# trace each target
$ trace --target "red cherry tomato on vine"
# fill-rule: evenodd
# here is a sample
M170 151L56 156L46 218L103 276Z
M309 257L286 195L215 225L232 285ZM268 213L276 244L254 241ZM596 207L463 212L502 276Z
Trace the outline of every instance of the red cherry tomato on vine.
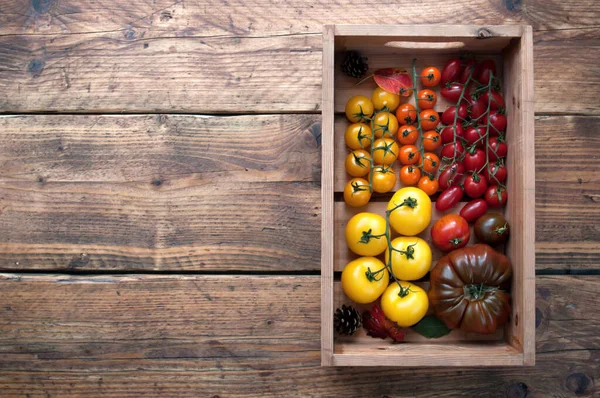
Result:
M454 124L454 122L456 111L456 106L451 106L444 111L440 119L442 123L449 126ZM458 113L457 124L467 119L468 114L467 109L467 105L461 104L458 108Z
M475 77L478 82L484 85L486 85L489 83L491 74L496 78L497 78L496 66L494 61L490 59L487 59L480 62L476 67L475 72Z
M463 138L465 139L468 146L476 145L476 147L480 148L484 148L485 144L485 134L486 134L484 126L478 126L476 127L468 127L464 133Z
M438 85L441 79L441 72L435 67L431 66L423 69L420 75L421 84L425 87L434 87Z
M456 140L459 141L461 136L462 138L464 134L464 130L461 124L457 123L456 128L455 130L452 126L448 126L443 129L442 128L441 136L441 140L443 144L454 142L454 134L456 130Z
M450 186L459 185L462 183L464 176L465 169L461 162L457 162L459 163L454 163L444 169L440 174L438 179L440 189L445 190L449 188Z
M491 126L489 132L490 136L498 136L501 132L505 131L507 125L507 121L506 117L503 113L499 113L496 109L495 111L490 111L489 117L490 125ZM488 121L488 115L483 115L479 120L479 125L487 125Z
M416 185L421 177L421 171L417 166L413 165L405 165L400 169L399 176L401 181L403 185L408 186L412 186Z
M481 216L487 212L488 206L487 202L483 199L474 199L464 205L459 214L469 223L473 223Z
M423 165L423 171L427 173L434 174L435 174L440 166L440 161L439 157L435 154L430 152L425 152L424 154Z
M423 146L426 151L432 152L436 150L441 146L442 142L440 134L434 130L424 132L423 137Z
M464 191L469 197L474 198L478 198L482 196L486 191L487 185L487 181L484 176L479 174L475 173L467 176L464 181Z
M419 189L423 190L426 194L430 196L434 194L438 191L439 185L437 179L429 177L430 176L422 176L419 180L417 185Z
M502 94L494 90L492 90L490 95L487 90L484 93L481 98L482 98L487 108L488 103L490 102L490 98L491 98L490 109L492 110L503 109L505 108L505 102L503 97Z
M471 81L474 77L471 73L474 69L475 65L475 60L469 60L464 63L463 69L458 80L458 82L465 84L467 80L468 79L470 74L471 74Z
M507 170L502 160L492 165L488 165L484 171L484 175L490 183L502 183L506 180L507 176Z
M467 100L468 104L468 111L469 115L472 120L480 120L481 116L487 111L487 106L485 102L482 97L475 99L471 97Z
M440 155L444 158L453 160L461 158L464 152L464 148L462 144L457 140L456 144L452 143L445 144L442 148Z
M507 201L507 193L505 188L497 185L490 185L487 189L484 194L484 198L487 202L488 206L497 208L505 206Z
M413 105L409 104L401 104L396 110L396 117L399 123L403 123L408 125L412 124L416 122L417 114L416 109Z
M418 132L417 128L413 125L404 125L399 128L397 135L397 139L400 144L405 145L412 145L416 143L418 138Z
M464 166L466 171L478 171L483 168L486 162L486 154L482 149L478 148L474 148L473 150L468 149L463 159L462 163Z
M461 59L457 58L453 58L448 60L441 73L441 77L440 82L442 86L445 86L447 83L457 81L462 71Z
M454 185L446 189L441 193L436 202L436 209L439 211L445 211L455 206L461 199L463 195L463 191L460 186Z
M464 85L460 83L453 83L449 85L444 87L440 92L440 93L444 98L453 103L457 103L460 97L463 90ZM468 87L464 93L463 98L464 102L470 96Z
M433 109L437 101L437 96L435 92L429 89L425 89L418 92L418 105L420 109Z
M499 158L504 158L507 154L507 144L502 140L496 137L489 138L488 155L489 161L495 161Z
M442 251L448 251L457 249L463 247L468 243L470 236L470 229L466 220L458 214L447 214L434 223L431 229L431 235L433 243Z
M421 124L422 129L427 130L432 130L436 128L439 123L439 114L434 110L430 109L426 109L421 112L419 116Z

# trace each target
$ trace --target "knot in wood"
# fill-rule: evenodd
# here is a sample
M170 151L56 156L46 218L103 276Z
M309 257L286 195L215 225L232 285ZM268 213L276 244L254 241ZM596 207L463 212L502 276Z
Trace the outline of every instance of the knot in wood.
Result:
M487 39L492 37L493 35L491 31L486 28L480 28L477 33L477 38L480 39Z

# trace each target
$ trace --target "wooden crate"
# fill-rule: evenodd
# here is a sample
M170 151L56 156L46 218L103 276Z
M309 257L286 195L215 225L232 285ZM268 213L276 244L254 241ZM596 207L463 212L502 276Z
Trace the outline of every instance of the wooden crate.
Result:
M534 147L533 70L532 30L530 26L383 25L326 25L323 37L323 119L322 142L322 315L321 357L323 366L459 366L464 367L535 365L535 290ZM508 175L507 184L509 199L504 213L511 225L511 237L505 251L513 266L511 321L496 334L485 336L469 334L456 330L443 338L428 340L409 330L405 344L392 344L390 340L373 339L362 331L350 337L334 336L333 321L334 309L347 301L335 277L350 259L358 257L347 249L343 230L350 217L360 211L372 211L383 216L388 195L357 210L347 207L339 194L350 177L345 172L343 163L347 152L342 135L348 122L343 115L346 99L360 93L369 96L375 85L372 81L356 87L356 82L340 72L341 54L347 50L357 50L368 57L370 71L384 67L403 67L411 72L412 58L417 58L418 71L425 65L435 65L441 70L448 59L464 51L495 59L503 80L503 93L506 101L508 122L506 137L509 148L507 160ZM449 105L439 96L436 110L442 112ZM431 244L435 262L442 255ZM419 235L431 243L428 229ZM432 223L441 216L433 210ZM453 211L459 210L464 203L460 203Z

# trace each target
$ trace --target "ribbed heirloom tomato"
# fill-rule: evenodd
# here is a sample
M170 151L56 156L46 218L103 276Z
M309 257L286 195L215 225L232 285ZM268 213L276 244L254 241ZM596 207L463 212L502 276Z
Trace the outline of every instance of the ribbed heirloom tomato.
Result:
M432 255L431 250L426 241L418 237L406 237L398 237L392 240L391 245L394 249L391 254L391 259L392 271L396 278L409 281L417 280L423 277L431 269ZM386 249L385 257L386 261L390 258L390 250Z
M432 207L431 200L427 194L421 189L413 187L406 187L398 190L392 197L388 204L387 209L390 224L395 231L402 235L409 236L413 236L418 234L424 230L429 224L431 219Z
M387 247L387 241L385 237L386 223L385 219L377 214L364 212L354 215L348 222L345 232L346 241L350 250L357 254L364 256L376 256L384 252Z
M353 301L360 304L368 304L378 299L386 289L389 284L389 273L383 262L374 257L361 257L348 263L343 270L341 277L341 283L345 294Z
M401 281L397 283L390 284L381 297L381 307L386 317L395 322L402 327L408 327L412 326L421 320L425 315L429 307L429 302L427 294L423 289L418 286L406 281Z

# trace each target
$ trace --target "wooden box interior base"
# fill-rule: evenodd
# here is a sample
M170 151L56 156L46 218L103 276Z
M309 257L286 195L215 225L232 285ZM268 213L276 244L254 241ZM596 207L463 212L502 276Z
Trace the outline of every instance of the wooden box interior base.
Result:
M332 237L332 269L328 270L325 263L328 249L324 248L322 284L331 284L330 289L323 285L323 309L323 329L322 356L324 365L352 366L509 366L533 364L531 332L528 328L533 328L533 308L526 300L534 300L534 292L529 292L533 283L534 269L533 249L526 247L529 241L533 246L533 215L527 200L533 200L532 193L525 190L526 182L533 179L533 174L518 175L519 168L525 166L533 168L533 138L526 136L534 131L525 131L528 120L522 105L523 63L523 37L494 37L487 40L465 37L458 39L427 39L411 37L409 42L406 37L345 35L340 33L350 32L351 26L341 27L335 26L325 30L324 51L328 49L326 41L331 39L334 49L327 62L328 54L324 54L324 138L328 123L333 123L333 159L328 160L333 163L331 210L333 216ZM351 97L360 93L369 97L376 86L372 79L357 86L357 81L341 73L340 64L346 50L357 50L368 58L369 72L386 67L401 67L412 73L412 59L416 58L417 71L430 64L442 70L447 59L469 52L474 53L478 59L491 58L495 60L499 75L503 81L503 94L507 103L508 126L506 136L509 149L507 160L508 171L507 188L511 196L506 208L497 210L505 215L512 227L510 242L504 250L513 266L511 321L504 328L491 335L470 334L457 330L439 339L427 339L408 329L405 343L393 345L389 339L384 340L371 338L362 329L352 336L339 336L324 329L332 324L326 319L343 304L350 304L362 310L372 307L357 305L349 301L341 289L339 275L347 263L359 256L349 251L346 244L344 232L348 219L360 212L373 212L384 216L387 202L393 193L375 194L367 205L357 209L351 208L344 203L342 191L350 177L344 169L344 160L348 153L344 143L344 131L349 123L344 115L345 102ZM324 153L323 188L323 212L326 219L329 210L326 173L327 161ZM432 267L443 254L432 245L428 227L420 236L430 244L433 254ZM328 115L325 88L332 77L333 98L329 102L332 115ZM442 214L434 209L430 226L444 214L457 213L465 202ZM440 113L451 105L440 96L438 87L438 102L434 108ZM459 51L452 45L439 45L446 42L464 44ZM531 145L528 162L519 157L526 153ZM400 101L414 104L414 96ZM397 174L401 165L397 162L392 166ZM419 285L428 287L427 276ZM393 191L402 187L399 178ZM324 218L324 246L327 238ZM429 46L433 41L435 48L420 48ZM392 41L396 46L385 45ZM322 150L328 150L325 142ZM328 66L334 71L325 71ZM472 236L470 244L476 242Z

